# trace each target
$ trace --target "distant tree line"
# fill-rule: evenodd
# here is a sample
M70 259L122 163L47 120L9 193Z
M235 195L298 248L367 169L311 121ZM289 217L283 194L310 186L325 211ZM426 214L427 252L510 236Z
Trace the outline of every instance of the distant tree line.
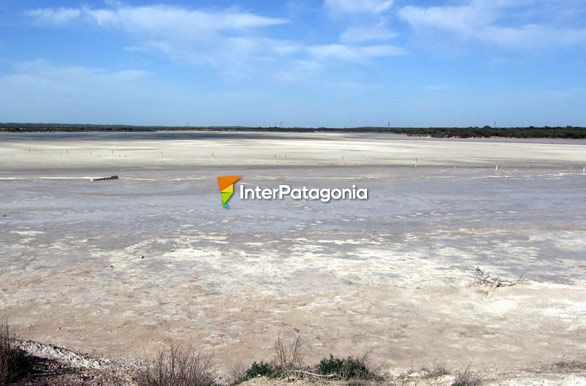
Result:
M13 123L0 123L0 132L138 132L161 131L218 131L241 132L330 132L365 133L386 133L403 134L413 136L429 136L439 138L484 138L495 137L518 138L558 138L581 139L586 138L586 128L570 126L560 127L501 127L497 128L489 126L479 127L451 127L407 128L377 127L364 127L342 128L325 127L311 128L295 127L291 128L275 127L214 126L204 127L176 126L146 126L112 125L74 124Z
M569 126L563 127L523 127L495 128L488 126L483 127L453 128L410 128L393 130L394 133L402 132L409 135L428 136L442 138L458 137L459 138L484 138L495 137L518 138L558 138L581 139L586 138L586 128Z

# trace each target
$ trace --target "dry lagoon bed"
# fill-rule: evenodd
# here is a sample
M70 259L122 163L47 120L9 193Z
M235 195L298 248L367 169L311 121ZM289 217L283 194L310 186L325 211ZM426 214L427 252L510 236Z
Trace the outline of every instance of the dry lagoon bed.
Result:
M305 361L312 363L332 352L342 356L366 353L383 374L439 363L455 368L468 365L485 372L505 372L550 364L565 358L584 360L586 356L586 155L585 141L437 140L368 134L203 133L95 134L4 134L0 138L0 314L14 326L21 337L114 358L147 358L170 339L196 346L200 352L212 355L223 371L238 363L271 358L275 339L302 336ZM217 175L241 175L243 183L265 186L347 187L353 184L369 188L369 200L324 203L300 201L240 201L234 196L229 211L222 208L216 182ZM475 267L516 285L496 288L475 282ZM117 181L89 182L89 176L120 175Z

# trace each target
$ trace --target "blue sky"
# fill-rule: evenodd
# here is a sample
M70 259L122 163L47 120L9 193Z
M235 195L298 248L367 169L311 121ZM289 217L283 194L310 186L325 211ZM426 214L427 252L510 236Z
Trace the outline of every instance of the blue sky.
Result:
M586 0L299 0L281 1L253 0L187 1L82 1L7 0L0 2L0 122L69 122L177 125L326 126L346 127L368 125L416 126L535 125L586 125Z

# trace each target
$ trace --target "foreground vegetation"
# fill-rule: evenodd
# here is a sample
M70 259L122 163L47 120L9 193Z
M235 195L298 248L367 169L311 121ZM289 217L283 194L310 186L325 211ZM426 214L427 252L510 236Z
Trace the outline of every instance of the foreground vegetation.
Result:
M274 346L274 357L268 361L253 362L249 368L234 370L229 377L218 377L212 357L203 355L191 346L182 346L173 342L161 350L155 357L140 364L121 367L113 364L88 368L78 362L69 362L24 351L6 323L0 323L0 385L12 384L33 386L82 385L95 386L99 385L156 386L210 386L250 384L255 385L276 384L367 385L383 384L390 385L438 384L456 386L478 386L484 383L479 374L468 367L452 372L439 363L429 368L411 369L399 376L383 377L370 364L366 355L359 357L338 357L331 354L312 366L308 365L303 361L300 337L284 343L279 337ZM559 374L580 373L586 370L586 362L570 359L563 359L552 366L538 371L554 371ZM67 357L88 358L76 354Z
M170 131L207 131L230 132L330 132L365 133L382 133L403 134L413 136L428 136L440 138L458 137L456 138L495 137L518 138L558 138L581 139L586 138L586 128L569 126L561 127L504 127L494 128L489 126L481 127L396 128L388 127L370 127L334 128L326 127L312 128L256 127L228 126L193 127L187 126L145 126L111 125L71 124L42 124L20 123L0 123L0 132L131 132Z
M253 362L251 366L244 370L235 370L232 375L229 384L236 385L258 378L279 379L292 379L354 381L382 381L382 378L369 368L366 356L339 358L332 355L323 359L315 366L305 365L300 354L300 341L298 337L289 344L285 344L278 338L275 344L275 358L270 361ZM168 347L160 351L156 359L147 362L139 372L137 378L139 385L150 386L165 386L169 385L180 386L216 386L212 361L209 357L200 355L191 347L182 347L172 342Z
M32 359L24 352L15 346L15 339L14 335L6 322L0 322L0 385L5 385L16 381L28 375L32 370Z

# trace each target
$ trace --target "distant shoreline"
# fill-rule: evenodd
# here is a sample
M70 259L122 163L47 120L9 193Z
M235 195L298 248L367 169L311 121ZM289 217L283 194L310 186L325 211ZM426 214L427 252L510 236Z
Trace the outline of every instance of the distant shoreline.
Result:
M344 128L322 127L294 127L290 128L282 127L256 127L234 126L203 126L199 127L181 126L149 126L115 125L71 124L43 124L21 123L0 123L0 133L29 133L74 132L129 132L133 133L163 131L185 131L248 132L283 133L378 133L401 134L412 136L427 136L435 138L488 138L492 137L511 138L545 138L568 139L586 139L586 127L576 127L572 126L560 127L502 127L496 128L488 126L482 127L430 127L426 128L406 127L362 127Z

